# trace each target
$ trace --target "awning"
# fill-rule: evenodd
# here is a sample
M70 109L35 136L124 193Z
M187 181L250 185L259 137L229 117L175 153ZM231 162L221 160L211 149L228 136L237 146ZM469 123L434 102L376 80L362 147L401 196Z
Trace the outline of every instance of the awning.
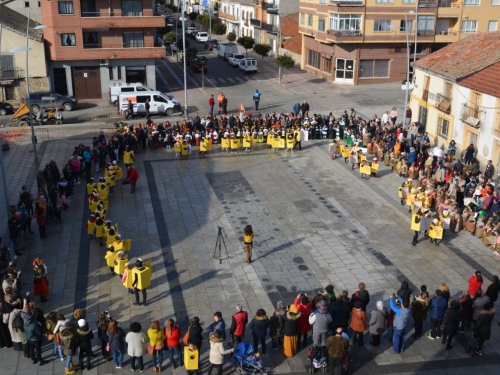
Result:
M459 17L458 15L450 14L441 14L443 15L438 15L438 19L441 19L454 18L458 19Z

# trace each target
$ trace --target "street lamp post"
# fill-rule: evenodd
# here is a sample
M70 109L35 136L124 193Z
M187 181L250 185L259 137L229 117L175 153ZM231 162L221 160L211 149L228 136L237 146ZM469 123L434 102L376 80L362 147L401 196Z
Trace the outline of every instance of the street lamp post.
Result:
M186 120L188 116L187 88L187 73L186 68L187 70L186 60L187 56L186 55L185 31L185 23L184 10L184 6L187 2L186 1L182 1L181 15L182 15L182 35L183 46L182 44L183 54L184 82L184 91L185 109L184 113Z
M26 46L21 46L13 48L8 51L12 53L21 52L26 52L25 71L26 98L27 105L29 110L29 118L32 135L31 139L35 156L36 159L37 157L36 136L35 136L33 116L30 103L29 77L29 52L32 48L29 48L29 41L30 19L30 9L28 8L27 22L26 35ZM47 25L38 25L32 29L37 30L47 28Z

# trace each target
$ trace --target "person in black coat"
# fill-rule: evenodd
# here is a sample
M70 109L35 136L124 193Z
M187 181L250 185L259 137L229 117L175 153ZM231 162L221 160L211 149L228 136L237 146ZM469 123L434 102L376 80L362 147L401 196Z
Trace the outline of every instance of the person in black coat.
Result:
M348 303L344 299L342 295L338 295L336 299L332 304L329 312L332 318L331 327L332 325L332 332L335 332L338 327L342 328L344 332L347 330L347 326L350 316L350 311Z
M398 290L397 295L398 296L402 298L404 306L410 306L411 289L410 289L407 281L403 281L402 285L401 283L401 288Z
M354 306L355 302L359 300L363 303L362 308L363 311L366 312L366 308L370 301L370 297L368 291L367 292L365 283L361 282L358 285L358 291L354 292L349 302L349 308L351 311Z
M458 331L459 326L460 310L460 303L456 300L450 301L450 308L446 310L444 321L444 329L442 338L442 342L443 346L446 342L446 350L450 350L452 348L451 343L453 338Z
M492 277L492 281L490 285L487 288L485 295L489 297L490 298L490 302L493 304L497 301L499 292L500 290L500 282L499 277L495 275L495 276Z
M248 326L252 333L254 349L256 353L258 350L258 345L260 340L262 354L266 355L266 345L265 341L269 327L269 320L264 309L258 309L255 317L251 321Z
M79 366L83 371L83 359L84 355L86 356L87 370L91 370L90 358L93 354L92 349L92 345L91 341L94 337L92 330L89 327L84 319L80 319L78 322L78 328L76 331L76 336L75 343L76 341L76 346L80 348L79 353Z

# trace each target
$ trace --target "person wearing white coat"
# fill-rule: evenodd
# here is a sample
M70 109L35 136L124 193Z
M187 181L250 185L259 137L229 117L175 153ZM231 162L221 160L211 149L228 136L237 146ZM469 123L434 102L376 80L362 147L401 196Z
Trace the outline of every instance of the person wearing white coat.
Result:
M224 355L233 352L235 348L224 350L223 344L223 340L220 336L219 330L217 330L209 337L210 347L209 361L210 363L208 369L208 374L211 374L214 367L217 369L217 374L222 375L222 367L224 360Z
M131 359L131 367L133 372L137 369L136 365L136 361L138 362L139 370L142 372L144 368L143 360L144 350L145 345L147 341L146 335L141 331L142 328L139 322L133 322L130 326L130 332L126 335L125 340L128 344L128 348L127 352Z

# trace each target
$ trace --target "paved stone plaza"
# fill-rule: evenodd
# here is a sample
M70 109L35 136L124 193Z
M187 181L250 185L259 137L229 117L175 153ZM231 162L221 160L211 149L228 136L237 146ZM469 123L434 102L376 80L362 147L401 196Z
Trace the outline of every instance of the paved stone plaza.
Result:
M154 150L138 154L136 163L140 176L136 193L131 195L129 186L118 184L110 199L109 219L119 224L122 237L132 239L131 259L142 258L153 262L153 286L148 291L148 307L133 306L134 299L109 271L104 260L104 248L89 239L84 225L88 217L85 199L85 184L77 185L61 224L49 223L48 239L41 243L36 232L28 242L28 252L19 259L27 290L31 290L31 259L42 254L47 265L51 291L49 303L40 304L45 313L55 310L69 316L76 307L82 308L89 323L94 329L98 313L108 309L127 332L131 321L139 321L146 332L152 319L176 319L185 333L188 317L199 316L206 326L211 323L213 312L221 311L228 327L236 304L241 303L251 316L261 307L270 315L279 299L289 305L300 291L310 295L332 282L338 294L343 289L354 292L359 281L365 282L372 298L367 311L372 311L377 300L388 301L389 293L396 291L403 280L408 280L414 292L423 283L432 291L442 282L449 284L453 298L467 288L467 280L476 268L481 270L488 283L493 275L500 274L500 259L467 232L448 235L438 248L427 241L411 246L410 216L397 198L397 186L403 181L383 165L377 179L364 180L341 159L330 161L326 141L304 142L303 151L292 154L283 151L275 153L259 144L251 153L226 154L216 146L208 157L198 157L196 147L189 158L178 160L172 150ZM485 343L483 357L468 358L465 352L466 335L458 335L451 351L445 351L439 340L432 341L424 337L415 342L411 330L406 333L406 350L400 355L390 354L391 343L384 337L380 348L372 348L366 338L364 347L351 348L350 374L378 374L469 373L498 374L500 359L499 328L496 323L500 316L497 312L492 338ZM13 202L21 185L28 183L35 190L33 182L37 170L29 145L13 146L5 155L10 193ZM39 368L11 349L0 349L1 374L40 375L63 373L64 364L58 360ZM52 158L61 168L77 143L90 144L92 133L42 143L38 162L43 166ZM264 359L266 366L274 367L274 374L304 374L306 353L303 349L295 358L285 359L279 351L271 351ZM245 224L251 224L256 232L252 265L245 264L242 246L242 231ZM131 373L130 364L118 371L112 363L103 363L100 354L93 358L91 374ZM215 248L218 226L222 227L227 250ZM186 374L183 367L172 371L164 354L165 374ZM208 358L208 343L204 341L202 363L206 369ZM51 347L44 350L45 359L52 359ZM146 355L147 373L152 373L150 357ZM234 372L227 364L225 374ZM428 322L424 327L426 333L431 328ZM99 353L96 337L94 350Z

